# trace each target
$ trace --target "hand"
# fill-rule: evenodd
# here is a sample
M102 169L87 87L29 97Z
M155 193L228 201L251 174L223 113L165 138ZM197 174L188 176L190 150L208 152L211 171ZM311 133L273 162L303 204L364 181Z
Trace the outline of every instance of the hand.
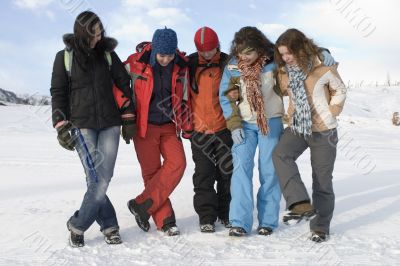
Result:
M130 144L130 139L133 139L137 132L137 129L135 120L131 119L124 119L123 117L122 122L122 128L121 132L122 136L126 143L126 144Z
M230 90L227 94L229 100L235 102L239 100L239 90L237 89L232 89L234 90Z
M336 64L335 60L331 54L326 50L322 50L320 54L322 56L323 60L323 64L327 66L331 66L335 64Z
M56 126L57 134L58 132L57 138L60 145L64 148L68 150L73 151L75 148L76 144L75 139L71 136L70 131L72 128L72 124L68 121L61 121L63 122L59 122Z
M232 139L234 144L240 144L244 141L245 133L244 135L244 130L242 128L238 128L234 130L233 130L231 134L232 135Z
M186 139L190 139L192 137L193 133L193 131L182 131L182 138Z

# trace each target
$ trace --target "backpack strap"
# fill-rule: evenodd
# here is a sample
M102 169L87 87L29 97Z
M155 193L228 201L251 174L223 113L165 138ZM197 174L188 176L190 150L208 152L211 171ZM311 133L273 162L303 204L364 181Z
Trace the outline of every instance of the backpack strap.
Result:
M64 49L64 63L67 74L69 78L71 77L71 73L73 57L73 51L72 49L68 50L69 49Z
M109 70L111 70L112 62L112 60L111 53L106 51L105 54L105 58L108 64L109 68Z
M64 49L64 63L67 74L70 79L71 76L72 65L73 59L73 50L71 49L66 49L68 48ZM106 51L104 55L109 67L109 71L110 69L111 71L112 61L111 53Z
M196 72L198 67L202 67L203 68L199 74L198 76L200 76L201 75L203 71L207 70L208 68L219 67L222 72L226 64L227 58L228 60L228 55L222 52L220 54L220 59L218 63L209 63L199 64L199 56L197 52L188 56L189 60L189 66L190 72L189 72L192 90L193 90L197 95L199 90L198 87L198 82L196 78Z
M194 53L188 56L189 60L188 64L189 66L189 74L191 83L191 87L193 91L197 94L198 94L198 88L196 78L195 76L198 65L198 57L199 57L198 53Z

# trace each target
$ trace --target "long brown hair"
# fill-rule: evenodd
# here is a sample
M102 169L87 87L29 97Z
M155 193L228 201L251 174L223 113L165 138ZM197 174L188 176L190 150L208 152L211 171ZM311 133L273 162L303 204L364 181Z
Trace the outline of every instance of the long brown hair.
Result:
M274 44L256 27L247 26L240 29L239 31L235 33L234 38L231 44L230 54L230 58L233 57L238 57L239 53L245 49L249 47L253 49L261 56L266 55L269 59L273 59L274 48Z
M94 27L98 24L100 28L101 32L101 40L103 40L105 33L103 25L100 19L94 12L90 11L84 11L78 15L75 21L74 26L75 46L79 52L86 54L91 53L90 42L95 37ZM100 45L100 41L96 46Z
M274 59L279 68L283 67L286 63L284 62L280 53L278 49L281 46L286 46L289 52L293 54L300 68L306 73L310 72L314 66L312 65L310 70L308 65L313 63L314 57L318 56L318 47L314 44L313 40L306 37L304 33L296 29L289 29L282 33L276 42L275 47Z

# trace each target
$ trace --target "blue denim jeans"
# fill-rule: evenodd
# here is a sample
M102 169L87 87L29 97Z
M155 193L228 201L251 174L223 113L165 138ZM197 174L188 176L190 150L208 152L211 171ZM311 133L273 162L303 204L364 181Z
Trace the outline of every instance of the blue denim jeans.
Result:
M274 230L278 225L279 213L281 194L277 175L272 160L272 154L282 134L283 128L281 117L268 119L269 127L269 133L263 136L256 124L242 122L245 135L243 143L233 145L232 150L234 169L231 182L231 198L229 218L233 227L242 227L247 233L251 232L253 224L253 210L254 206L253 189L253 170L257 145L259 149L258 168L260 185L257 195L257 206L259 227L269 227Z
M69 220L70 229L76 233L82 234L96 221L100 226L100 230L105 234L115 229L119 229L115 211L113 206L106 194L107 189L113 175L114 168L119 144L120 126L115 126L99 130L89 129L80 129L82 136L91 156L97 176L97 182L88 164L88 158L86 150L81 141L79 141L78 130L74 129L72 133L76 140L76 148L85 171L86 176L87 190L85 194L80 208Z

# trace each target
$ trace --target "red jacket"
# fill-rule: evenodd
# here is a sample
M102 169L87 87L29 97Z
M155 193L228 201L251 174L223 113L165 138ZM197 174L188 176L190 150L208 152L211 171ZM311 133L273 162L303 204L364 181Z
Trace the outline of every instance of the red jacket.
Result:
M142 50L129 56L124 63L131 76L136 106L136 123L138 127L138 136L144 138L147 131L149 107L153 89L153 72L150 63L151 43L144 45ZM171 92L172 106L173 111L171 115L171 120L175 123L177 131L177 135L180 135L181 130L188 131L193 131L191 112L189 81L189 73L187 64L187 60L183 54L177 51L172 76ZM119 107L122 107L127 100L118 88L114 86L113 91L115 99Z

